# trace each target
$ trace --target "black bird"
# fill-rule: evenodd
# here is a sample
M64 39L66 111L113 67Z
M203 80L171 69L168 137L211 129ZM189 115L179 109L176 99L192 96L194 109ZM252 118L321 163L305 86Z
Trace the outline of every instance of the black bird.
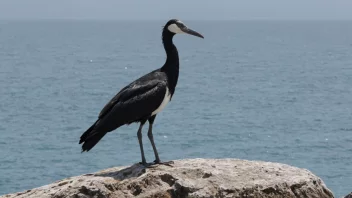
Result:
M155 156L155 164L166 164L166 162L161 162L154 142L152 131L152 126L157 114L162 110L171 99L175 91L179 74L179 60L178 51L172 40L175 34L184 33L204 38L202 35L186 26L180 20L174 19L170 19L163 28L162 35L162 40L167 56L165 64L160 68L153 71L145 75L134 81L119 91L105 106L101 111L96 122L86 131L82 135L80 138L79 144L83 143L82 148L82 152L91 150L101 139L105 134L114 130L125 124L128 125L135 122L139 122L140 124L137 134L139 142L142 160L142 165L147 165L143 150L142 139L142 128L146 121L149 121L148 137L152 145Z

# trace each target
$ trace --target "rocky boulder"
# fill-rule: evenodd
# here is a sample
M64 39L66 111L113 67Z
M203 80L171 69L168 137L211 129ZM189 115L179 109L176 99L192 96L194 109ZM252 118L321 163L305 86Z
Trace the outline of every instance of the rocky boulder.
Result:
M322 180L307 170L298 168L283 164L267 162L232 159L186 159L182 160L175 160L172 167L163 165L146 168L139 164L128 167L116 167L89 174L64 179L48 185L18 193L0 196L2 198L86 198L90 197L101 198L122 198L139 197L168 198L197 197L209 197L220 198L224 197L269 198L333 198L331 191L327 188Z

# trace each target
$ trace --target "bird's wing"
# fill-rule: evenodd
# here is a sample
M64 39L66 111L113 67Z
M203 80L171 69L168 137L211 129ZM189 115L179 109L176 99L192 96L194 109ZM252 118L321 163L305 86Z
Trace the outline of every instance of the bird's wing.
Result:
M109 101L102 110L99 115L99 118L102 118L108 114L114 117L116 119L121 116L116 114L124 113L124 120L138 119L138 117L147 115L151 113L159 107L163 100L165 96L167 84L163 81L157 80L152 80L145 84L137 83L133 83L128 86L124 88Z
M120 97L129 86L127 86L125 87L116 94L104 107L101 111L99 115L99 118L102 118L114 105L115 104L118 102Z

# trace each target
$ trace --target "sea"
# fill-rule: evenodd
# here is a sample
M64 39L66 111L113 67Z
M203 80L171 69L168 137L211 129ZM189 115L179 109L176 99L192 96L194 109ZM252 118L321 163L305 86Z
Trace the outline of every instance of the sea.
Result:
M155 142L161 159L165 161L188 158L235 158L283 163L309 170L321 178L337 198L352 192L352 21L183 21L186 25L204 35L204 39L184 34L175 36L174 42L178 49L180 58L180 72L178 84L172 100L156 118L153 130ZM0 195L21 191L48 184L64 178L97 171L114 166L127 166L141 161L137 135L138 124L124 126L106 135L89 153L81 153L81 147L78 143L81 134L95 122L101 109L121 88L141 76L163 65L166 57L161 40L161 31L166 21L115 21L69 20L8 21L4 20L0 22ZM143 140L147 161L154 161L153 151L147 136L145 126Z

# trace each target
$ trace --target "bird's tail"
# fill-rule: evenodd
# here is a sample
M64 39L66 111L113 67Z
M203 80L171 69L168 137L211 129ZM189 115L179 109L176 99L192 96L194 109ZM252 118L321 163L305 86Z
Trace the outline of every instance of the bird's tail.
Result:
M92 132L98 121L97 120L94 124L81 135L79 143L80 144L85 141L91 132Z
M103 132L94 130L95 126L97 122L96 121L88 130L84 132L80 138L79 144L83 143L82 148L82 152L87 151L87 152L95 146L102 138L107 132Z

